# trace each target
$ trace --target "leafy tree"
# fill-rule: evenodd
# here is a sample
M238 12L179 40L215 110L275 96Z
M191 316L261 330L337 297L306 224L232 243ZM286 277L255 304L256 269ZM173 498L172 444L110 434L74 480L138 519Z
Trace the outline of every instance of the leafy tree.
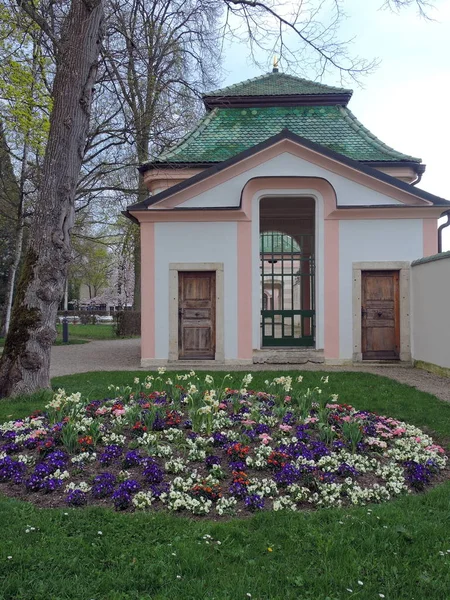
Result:
M105 5L112 21L122 4L103 0L39 0L1 0L0 17L3 23L6 8L18 16L17 26L24 31L23 18L27 18L37 25L42 34L42 46L55 61L50 122L38 193L30 231L30 238L15 299L10 326L0 364L0 397L31 392L49 385L49 369L51 345L55 337L56 311L63 293L71 251L70 233L74 223L76 189L86 147L93 90L96 79L103 29ZM118 87L125 74L128 86L122 86L121 93L127 104L123 104L141 140L136 140L140 149L148 148L147 121L141 108L137 119L133 109L133 101L146 108L154 106L151 99L164 97L164 87L158 90L156 78L148 77L146 86L134 86L139 77L133 52L134 39L128 35L140 10L149 10L151 29L144 28L144 41L149 49L155 43L151 56L157 59L160 44L168 42L172 52L171 66L176 69L180 48L185 48L188 57L190 45L196 38L204 14L213 17L225 9L226 19L223 30L226 35L239 35L229 17L239 18L250 45L277 51L294 66L310 56L317 57L318 72L322 73L332 65L351 78L370 68L372 63L353 58L347 53L348 46L336 38L343 3L338 0L322 0L284 4L276 0L203 0L196 5L193 0L140 3L124 0L127 8L125 28L117 21L118 40L123 40L129 57L124 64L115 62L113 43L109 71ZM185 8L191 5L198 20L188 31L185 47L177 36L184 26ZM176 24L174 32L159 25L161 20L171 13ZM319 16L327 4L334 9L324 26ZM297 43L291 52L286 42L286 32L293 34ZM411 5L413 0L387 0L393 6ZM127 88L136 89L136 99L126 96ZM424 0L414 0L419 8L426 6Z
M57 308L62 296L71 254L70 233L74 220L74 196L83 156L89 121L92 92L95 81L102 34L103 8L101 0L72 0L67 15L63 17L58 35L46 20L42 25L57 49L56 69L52 92L53 102L48 140L44 159L41 183L30 232L30 239L13 308L10 328L5 341L5 348L0 363L0 396L27 393L49 385L50 349L55 336L55 325ZM21 9L38 22L42 17L31 4L25 0L19 3Z

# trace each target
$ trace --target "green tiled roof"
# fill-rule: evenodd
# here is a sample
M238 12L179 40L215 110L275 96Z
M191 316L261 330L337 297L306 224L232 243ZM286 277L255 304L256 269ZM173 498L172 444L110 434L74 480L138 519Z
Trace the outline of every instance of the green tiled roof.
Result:
M332 106L302 106L292 107L286 106L243 108L216 108L206 115L197 128L191 133L175 148L159 156L152 164L164 162L177 163L216 163L224 161L287 129L293 133L357 161L409 161L421 163L420 159L400 153L383 143L364 127L346 107L336 105Z
M282 73L275 72L266 74L246 81L204 94L204 96L224 97L233 96L260 96L295 95L340 94L344 93L351 94L351 90L329 86L296 77Z

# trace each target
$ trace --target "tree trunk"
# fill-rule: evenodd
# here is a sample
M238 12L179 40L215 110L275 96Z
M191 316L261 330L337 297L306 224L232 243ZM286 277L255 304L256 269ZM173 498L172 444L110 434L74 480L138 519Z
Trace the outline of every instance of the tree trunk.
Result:
M12 302L14 294L14 285L16 273L20 260L22 249L23 230L22 226L23 198L23 187L17 180L14 172L2 122L0 120L0 209L2 209L2 215L11 230L15 232L12 242L14 247L12 262L8 268L8 276L6 284L5 304L2 312L0 337L6 336L9 324ZM25 161L27 154L27 145L25 144L23 156ZM21 184L24 177L25 166L22 167Z
M24 218L25 186L27 174L27 170L29 147L29 135L27 134L25 139L22 157L22 161L20 179L18 194L17 217L16 222L16 234L14 248L13 262L10 268L8 276L6 299L5 314L4 323L2 328L4 337L8 333L14 296L16 277L17 272L22 254L23 247L24 225Z
M15 298L9 332L5 341L4 353L0 361L0 397L34 392L39 389L49 387L49 372L51 347L56 335L55 325L58 306L62 296L71 254L70 233L74 219L74 197L81 166L88 129L91 103L102 33L103 11L102 0L73 0L62 31L53 90L53 108L50 120L50 131L44 160L42 182L35 213L30 232L30 240Z
M14 255L13 262L9 270L7 284L4 317L0 334L5 337L8 333L11 317L11 313L13 301L15 286L16 275L22 253L24 228L23 223L19 223L17 229L17 234L14 246Z

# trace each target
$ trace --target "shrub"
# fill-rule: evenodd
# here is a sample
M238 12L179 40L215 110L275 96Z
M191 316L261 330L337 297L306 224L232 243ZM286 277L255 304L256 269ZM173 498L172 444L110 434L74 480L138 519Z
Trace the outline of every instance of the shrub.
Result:
M133 311L123 311L116 314L117 319L116 330L116 335L119 337L126 337L135 335L139 336L141 332L141 313Z

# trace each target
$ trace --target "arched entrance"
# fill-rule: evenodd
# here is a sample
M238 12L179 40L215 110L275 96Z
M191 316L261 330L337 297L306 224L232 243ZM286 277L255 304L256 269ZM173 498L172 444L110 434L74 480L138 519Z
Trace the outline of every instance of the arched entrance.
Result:
M298 346L315 347L315 237L314 226L315 204L313 198L262 198L260 205L260 260L261 282L261 335L263 347L294 347Z

